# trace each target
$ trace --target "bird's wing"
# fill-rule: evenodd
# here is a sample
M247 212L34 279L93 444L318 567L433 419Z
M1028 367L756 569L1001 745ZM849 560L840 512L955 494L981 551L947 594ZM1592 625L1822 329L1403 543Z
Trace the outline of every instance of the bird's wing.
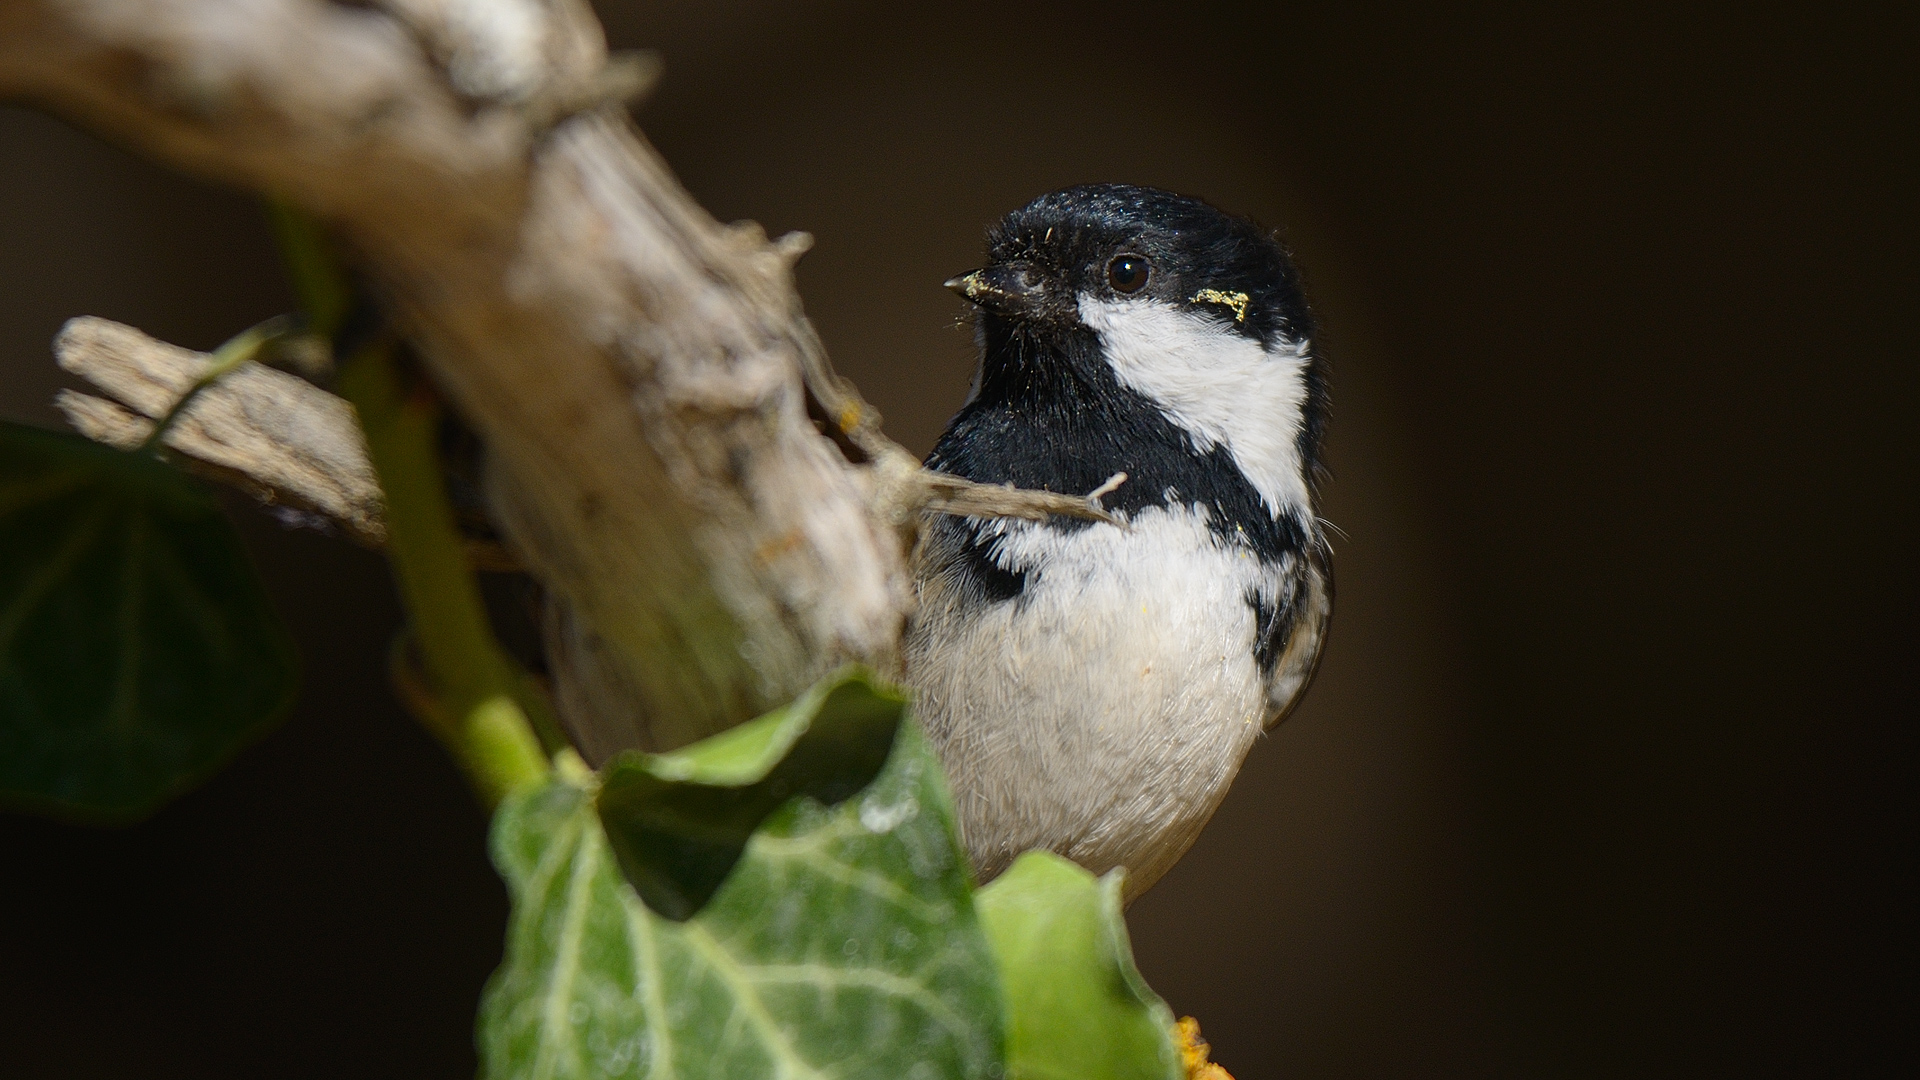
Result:
M1307 547L1302 586L1298 593L1286 639L1268 673L1268 710L1264 726L1269 731L1287 718L1303 697L1318 668L1330 625L1334 596L1334 582L1331 553L1323 543L1311 543Z

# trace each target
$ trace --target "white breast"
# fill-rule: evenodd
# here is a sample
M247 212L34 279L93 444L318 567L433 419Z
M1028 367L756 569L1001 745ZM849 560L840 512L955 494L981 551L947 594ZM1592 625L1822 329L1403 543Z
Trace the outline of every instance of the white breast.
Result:
M995 875L1023 849L1048 847L1099 873L1122 864L1129 869L1129 894L1143 890L1182 854L1223 796L1263 721L1266 694L1252 655L1256 622L1246 600L1251 591L1270 596L1285 569L1216 542L1199 511L1177 506L1141 511L1128 529L1100 524L1069 532L1013 520L985 525L1003 536L997 555L1003 566L1028 573L1025 589L1015 601L982 604L940 573L920 575L920 609L908 637L908 681L918 691L917 712L942 754L957 800L962 833L983 879Z

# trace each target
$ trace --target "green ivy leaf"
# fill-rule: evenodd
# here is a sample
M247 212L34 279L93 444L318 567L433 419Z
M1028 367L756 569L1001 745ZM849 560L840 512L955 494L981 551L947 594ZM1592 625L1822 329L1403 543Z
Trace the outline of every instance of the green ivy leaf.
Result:
M234 530L199 484L152 456L115 451L74 435L0 423L0 797L36 808L98 820L121 821L140 817L207 775L284 713L296 690L296 663L287 636L274 616Z
M805 795L830 806L839 803L870 783L886 762L907 703L902 696L877 688L861 675L820 682L790 706L682 750L662 755L627 753L607 765L597 802L602 822L621 867L643 901L657 913L674 920L688 919L707 903L735 865L756 828L792 796Z
M611 774L631 786L596 803L588 781L565 776L502 803L494 827L494 857L514 899L505 959L483 1000L478 1037L486 1078L558 1080L592 1077L678 1078L826 1077L895 1080L999 1076L1001 1069L1002 1009L991 955L969 899L969 873L938 764L899 699L857 675L839 677L782 711L672 755L629 760ZM712 872L710 856L731 846L774 790L765 784L779 776L791 787L752 833L709 901L684 922L658 915L628 886L602 826L603 816L632 835L629 854L677 895ZM696 829L713 788L737 792L736 802L719 801L710 835ZM881 747L874 768L846 764L869 759Z
M1007 1044L1009 1077L1018 1080L1179 1080L1185 1076L1171 1036L1175 1020L1165 1004L1145 983L1135 967L1122 913L1120 871L1098 879L1072 862L1048 852L1036 851L1021 855L1004 874L975 895L976 907L999 964L1009 1014Z

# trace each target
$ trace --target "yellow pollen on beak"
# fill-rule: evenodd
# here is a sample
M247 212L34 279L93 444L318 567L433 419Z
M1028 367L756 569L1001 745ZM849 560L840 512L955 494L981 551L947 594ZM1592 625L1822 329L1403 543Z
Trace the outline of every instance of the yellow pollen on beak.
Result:
M1250 301L1248 294L1241 292L1230 293L1212 289L1201 289L1191 298L1195 302L1217 303L1228 307L1234 311L1236 324L1244 321Z

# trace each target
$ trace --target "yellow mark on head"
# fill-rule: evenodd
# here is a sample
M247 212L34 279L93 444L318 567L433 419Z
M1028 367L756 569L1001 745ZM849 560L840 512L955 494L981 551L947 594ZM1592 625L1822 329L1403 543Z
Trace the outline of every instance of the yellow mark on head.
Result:
M1195 302L1217 303L1234 310L1236 323L1244 321L1250 301L1248 294L1241 292L1230 293L1212 289L1201 289L1191 298Z

